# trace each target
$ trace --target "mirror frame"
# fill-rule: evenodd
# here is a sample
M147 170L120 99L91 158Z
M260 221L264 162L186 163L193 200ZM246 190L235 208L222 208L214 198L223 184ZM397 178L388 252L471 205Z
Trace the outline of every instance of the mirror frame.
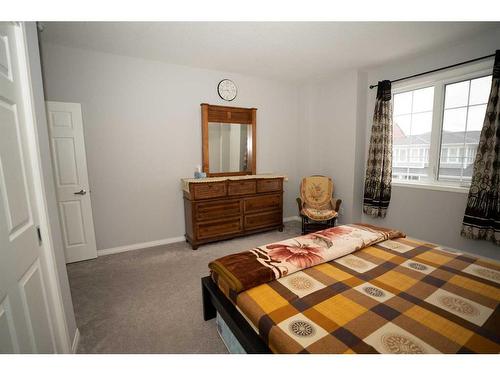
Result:
M202 139L202 169L207 175L207 177L227 176L250 175L256 175L256 169L256 108L245 108L214 105L203 103L201 105ZM245 171L211 173L209 163L209 151L208 126L209 122L235 124L244 124L251 125L251 131L248 133L251 139L247 141L247 153L248 157L247 170Z

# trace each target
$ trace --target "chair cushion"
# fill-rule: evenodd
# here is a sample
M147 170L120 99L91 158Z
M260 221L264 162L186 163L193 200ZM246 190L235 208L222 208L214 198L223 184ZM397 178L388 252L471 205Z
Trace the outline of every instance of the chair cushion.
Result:
M305 215L313 220L322 221L331 219L337 216L339 214L337 212L331 209L318 209L310 207L304 207L301 212L301 214Z
M307 177L302 179L300 190L301 200L308 206L320 209L321 208L329 203L332 196L333 190L333 183L331 179L327 177L321 176L313 176Z

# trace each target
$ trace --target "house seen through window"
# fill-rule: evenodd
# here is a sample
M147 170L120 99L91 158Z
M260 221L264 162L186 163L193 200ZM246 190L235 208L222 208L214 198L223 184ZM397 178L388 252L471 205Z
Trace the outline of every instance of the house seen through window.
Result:
M448 185L468 186L471 180L474 161L485 114L491 83L491 75L449 83L437 82L433 85L394 94L393 107L393 181L419 182L436 184L441 182Z

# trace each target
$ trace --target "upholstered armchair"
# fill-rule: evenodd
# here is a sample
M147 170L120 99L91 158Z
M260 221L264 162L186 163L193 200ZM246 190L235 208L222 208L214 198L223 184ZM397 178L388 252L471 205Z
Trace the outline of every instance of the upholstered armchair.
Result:
M312 176L303 178L300 185L300 196L296 199L299 211L302 221L302 234L304 234L334 226L337 218L342 200L333 198L334 187L332 179L328 177L319 175Z

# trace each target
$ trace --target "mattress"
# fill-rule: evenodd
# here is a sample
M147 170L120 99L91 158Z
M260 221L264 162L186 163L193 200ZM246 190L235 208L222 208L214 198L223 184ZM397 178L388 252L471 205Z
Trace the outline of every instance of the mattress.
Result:
M446 250L433 244L404 238L398 238L377 243L331 261L316 265L238 293L230 289L223 279L211 274L220 289L237 308L274 353L500 353L500 263Z

